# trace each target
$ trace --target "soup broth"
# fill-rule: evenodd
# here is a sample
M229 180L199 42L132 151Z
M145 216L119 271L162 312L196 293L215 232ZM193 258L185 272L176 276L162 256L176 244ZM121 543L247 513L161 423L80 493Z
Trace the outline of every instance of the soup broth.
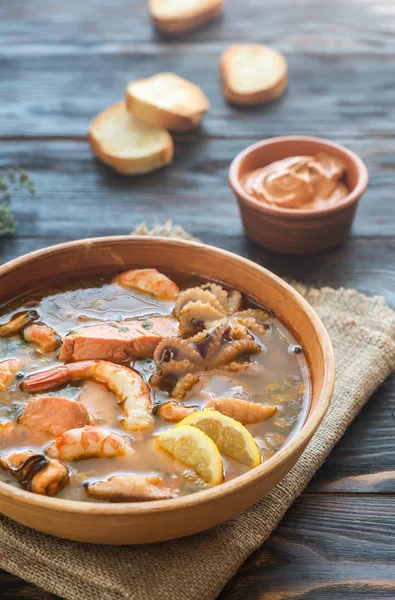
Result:
M310 384L308 365L302 348L278 318L246 297L213 283L194 278L172 278L176 285L169 293L154 281L126 281L121 277L75 280L51 289L40 289L17 299L0 309L0 438L1 480L34 492L82 501L146 500L190 494L214 484L202 469L157 442L162 435L178 427L181 420L172 414L186 406L191 415L219 413L226 424L233 415L243 436L251 436L259 451L259 461L266 462L301 428L309 408ZM247 472L252 467L232 452L221 453L223 482ZM106 430L112 449L87 450L78 436L94 430ZM56 462L64 466L62 483L40 488L37 477ZM132 374L141 389L135 394L126 379L123 391L116 390L113 375L107 379L107 371L119 378ZM12 360L18 360L16 371L1 378L1 366ZM250 415L251 405L255 411L258 405L268 407L264 417ZM21 327L11 325L19 313L30 323ZM96 493L95 483L112 481L114 485ZM64 451L65 444L76 446L74 457ZM75 424L73 438L66 438L69 423ZM145 406L134 407L135 398L144 397ZM125 475L142 476L135 479L117 478ZM63 366L69 369L66 376L60 376ZM140 346L135 345L137 326ZM41 373L49 370L50 375L43 378ZM122 454L123 445L129 449Z

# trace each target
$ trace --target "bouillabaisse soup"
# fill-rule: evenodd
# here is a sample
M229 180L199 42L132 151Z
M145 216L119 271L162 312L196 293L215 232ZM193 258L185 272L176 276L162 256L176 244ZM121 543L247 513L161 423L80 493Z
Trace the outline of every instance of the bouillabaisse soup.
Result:
M0 479L35 493L79 500L136 501L170 498L191 493L229 480L270 459L303 424L310 402L310 383L308 367L302 348L274 314L245 297L238 291L193 277L171 280L154 269L125 271L113 279L76 280L57 288L35 291L4 306L0 314Z

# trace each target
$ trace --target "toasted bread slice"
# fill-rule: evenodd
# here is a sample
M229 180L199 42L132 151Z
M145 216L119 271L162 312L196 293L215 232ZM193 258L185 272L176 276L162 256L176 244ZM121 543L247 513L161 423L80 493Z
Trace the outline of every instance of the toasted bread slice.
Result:
M150 14L154 24L160 31L169 34L180 34L194 29L215 18L222 12L224 0L150 0L149 5Z
M287 85L287 63L283 54L270 47L258 44L233 45L223 52L220 63L220 70L224 95L232 103L243 105L256 105L270 102L283 94Z
M172 138L168 132L140 120L129 112L124 102L119 102L99 114L92 123L89 130L89 139L94 155L117 171L124 174L143 174L161 168L172 161L174 151Z
M175 131L187 131L195 128L200 122L203 115L210 105L207 98L199 87L185 79L173 73L160 73L146 79L142 79L129 83L126 92L126 101L128 109L137 117L156 126Z

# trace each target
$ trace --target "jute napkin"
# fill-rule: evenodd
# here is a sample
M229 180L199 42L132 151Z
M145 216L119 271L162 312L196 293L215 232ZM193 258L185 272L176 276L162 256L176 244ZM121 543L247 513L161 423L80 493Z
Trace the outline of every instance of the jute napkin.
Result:
M337 364L337 377L334 397L326 417L309 445L293 469L269 495L238 517L213 529L191 537L150 546L128 547L108 547L69 542L32 531L4 517L0 517L0 567L68 600L179 600L213 600L247 557L263 543L282 518L287 509L308 483L345 431L352 420L374 391L395 368L395 315L378 296L369 298L352 290L310 289L297 285L298 289L312 305L321 317L333 342Z

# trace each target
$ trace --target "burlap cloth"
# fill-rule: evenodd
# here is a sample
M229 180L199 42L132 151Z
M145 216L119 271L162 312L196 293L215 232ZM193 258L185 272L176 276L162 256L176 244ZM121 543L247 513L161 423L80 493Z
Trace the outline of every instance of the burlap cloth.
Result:
M5 517L0 517L0 567L68 600L115 600L124 599L147 600L213 600L247 557L265 541L279 522L290 505L303 490L361 408L375 390L395 368L395 315L379 297L365 297L353 290L310 289L297 285L298 290L303 294L321 317L331 337L337 361L337 376L334 397L325 419L296 465L282 481L265 498L235 519L203 533L187 538L154 545L133 547L109 547L70 542L42 534L21 526Z

